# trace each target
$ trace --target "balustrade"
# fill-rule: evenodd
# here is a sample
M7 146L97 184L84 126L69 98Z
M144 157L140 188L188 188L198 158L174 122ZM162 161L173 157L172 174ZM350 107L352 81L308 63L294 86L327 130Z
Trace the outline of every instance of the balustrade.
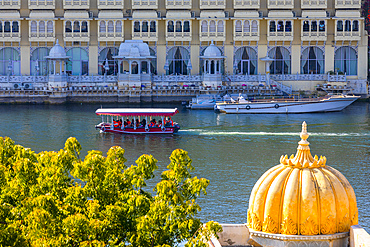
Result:
M29 9L55 9L55 0L30 0L28 1Z
M259 0L234 0L234 9L238 9L253 8L259 8L260 6L260 4Z
M81 9L81 8L85 9L89 9L89 1L87 0L63 0L65 10L66 9Z
M133 0L132 3L132 8L135 9L149 9L147 8L153 9L157 9L158 7L158 0Z
M226 6L225 0L201 0L200 3L200 9L224 9Z
M327 2L324 0L302 0L301 2L301 6L302 10L304 8L308 8L312 9L317 8L327 8Z
M357 9L361 8L361 1L359 0L336 0L335 3L335 8L359 8Z
M191 0L166 0L166 8L169 9L178 9L176 8L185 9L190 9L192 8L192 4Z
M124 5L124 1L122 0L98 0L98 9L122 9Z
M20 9L21 2L19 1L21 0L0 0L0 8L3 9Z
M290 9L294 8L294 1L292 0L268 0L268 8L281 9Z

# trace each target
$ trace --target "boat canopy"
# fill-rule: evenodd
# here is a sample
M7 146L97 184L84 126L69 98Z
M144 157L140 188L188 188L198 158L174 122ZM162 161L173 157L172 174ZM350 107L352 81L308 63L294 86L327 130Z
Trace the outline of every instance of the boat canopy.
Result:
M178 112L177 108L169 108L171 109L163 108L108 108L106 109L97 109L95 113L98 115L102 115L121 116L162 116L166 117L173 116L178 113Z

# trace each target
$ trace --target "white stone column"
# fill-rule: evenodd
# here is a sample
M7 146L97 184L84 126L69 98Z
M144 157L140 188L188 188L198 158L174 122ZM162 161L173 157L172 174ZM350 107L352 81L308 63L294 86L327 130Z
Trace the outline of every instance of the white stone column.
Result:
M54 74L55 76L56 74L56 61L54 60L53 62Z
M132 70L131 66L132 62L133 61L129 60L129 74L132 74Z
M211 60L208 60L208 74L211 74Z

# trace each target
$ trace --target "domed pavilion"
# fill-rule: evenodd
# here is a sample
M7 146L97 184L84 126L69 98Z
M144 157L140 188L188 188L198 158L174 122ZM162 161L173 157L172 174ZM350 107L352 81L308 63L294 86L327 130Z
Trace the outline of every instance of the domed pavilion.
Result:
M66 72L66 64L69 58L66 54L64 48L59 45L59 40L56 40L56 44L50 49L49 54L49 55L45 57L47 59L48 63L49 79L48 84L49 88L52 88L67 87L67 76L65 70Z
M203 81L203 85L206 86L216 87L222 85L222 63L225 56L222 56L222 54L220 50L217 46L215 46L213 41L213 39L211 43L204 51L203 56L199 57L203 59L203 74L204 72Z

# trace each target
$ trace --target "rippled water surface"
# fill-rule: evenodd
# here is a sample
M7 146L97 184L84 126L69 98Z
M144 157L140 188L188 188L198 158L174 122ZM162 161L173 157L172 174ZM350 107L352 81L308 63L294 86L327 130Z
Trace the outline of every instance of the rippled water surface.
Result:
M308 125L310 147L313 155L325 155L328 160L327 164L337 169L345 175L355 191L359 210L359 222L370 233L370 110L369 103L357 102L341 112L331 113L279 115L234 115L216 114L212 111L198 111L182 110L181 106L159 105L144 107L179 107L180 113L173 118L182 125L178 135L169 136L101 134L93 127L102 119L93 113L102 105L84 104L76 104L55 106L49 105L0 105L0 136L9 136L19 144L30 148L37 152L44 150L58 150L63 148L65 140L70 136L75 136L82 145L84 156L91 148L106 152L111 146L118 145L127 150L125 154L129 164L133 163L143 153L152 154L158 161L159 169L157 174L166 169L172 149L181 148L188 151L195 167L194 175L209 179L208 195L199 199L202 209L200 216L204 221L213 220L223 223L246 223L246 211L248 207L249 195L257 179L269 168L279 163L280 155L285 154L291 155L296 152L302 121L306 121ZM103 107L124 107L124 105L103 104Z

